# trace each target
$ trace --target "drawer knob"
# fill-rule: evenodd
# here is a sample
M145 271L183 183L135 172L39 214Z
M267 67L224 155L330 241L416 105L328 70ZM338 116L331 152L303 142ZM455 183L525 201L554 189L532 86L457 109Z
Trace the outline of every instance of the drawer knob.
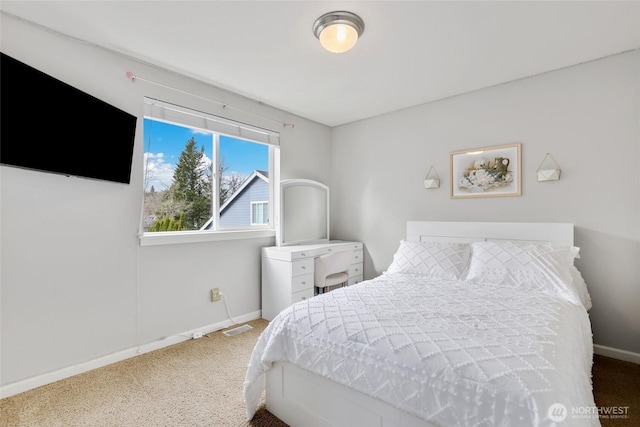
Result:
M302 300L306 300L308 298L306 297L302 297Z
M301 256L303 256L303 257L307 255L303 252L302 254L301 252Z
M301 283L302 285L306 285L306 281L302 281Z
M306 269L306 266L302 266L301 269L304 270Z

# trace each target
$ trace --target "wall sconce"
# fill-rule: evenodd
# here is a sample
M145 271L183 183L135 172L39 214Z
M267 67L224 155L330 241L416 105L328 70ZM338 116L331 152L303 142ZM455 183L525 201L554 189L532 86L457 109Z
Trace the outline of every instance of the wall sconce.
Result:
M551 153L546 153L546 155L544 158L537 171L537 181L540 182L551 181L555 181L560 180L561 169L558 164L555 160L550 154Z
M348 51L354 46L364 30L364 21L358 16L352 13L344 11L336 11L324 14L316 20L313 26L313 33L319 40L325 50L335 53L342 53Z
M435 189L439 188L440 184L440 181L439 176L437 172L434 167L435 166L431 166L424 180L424 185L426 189Z

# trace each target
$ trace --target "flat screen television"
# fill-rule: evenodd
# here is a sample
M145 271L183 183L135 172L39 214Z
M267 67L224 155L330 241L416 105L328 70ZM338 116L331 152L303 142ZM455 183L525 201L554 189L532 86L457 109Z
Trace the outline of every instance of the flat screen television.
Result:
M137 117L122 110L32 67L0 51L0 164L33 170L129 184L130 180Z

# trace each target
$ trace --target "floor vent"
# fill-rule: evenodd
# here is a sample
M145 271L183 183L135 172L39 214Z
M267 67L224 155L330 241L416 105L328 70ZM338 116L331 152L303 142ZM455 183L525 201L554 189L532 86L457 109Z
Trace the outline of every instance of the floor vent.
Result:
M235 328L224 331L222 333L228 336L233 336L249 330L253 328L250 325L246 324Z

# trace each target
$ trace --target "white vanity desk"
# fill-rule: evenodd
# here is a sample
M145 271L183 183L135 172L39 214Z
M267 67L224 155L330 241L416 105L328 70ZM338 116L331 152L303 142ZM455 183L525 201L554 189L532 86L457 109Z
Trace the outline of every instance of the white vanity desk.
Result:
M279 312L297 301L313 297L315 293L314 280L314 258L326 254L343 251L351 251L353 255L351 266L349 270L349 285L363 281L363 246L362 242L336 241L330 241L326 243L317 244L264 247L262 251L262 318L272 320Z

